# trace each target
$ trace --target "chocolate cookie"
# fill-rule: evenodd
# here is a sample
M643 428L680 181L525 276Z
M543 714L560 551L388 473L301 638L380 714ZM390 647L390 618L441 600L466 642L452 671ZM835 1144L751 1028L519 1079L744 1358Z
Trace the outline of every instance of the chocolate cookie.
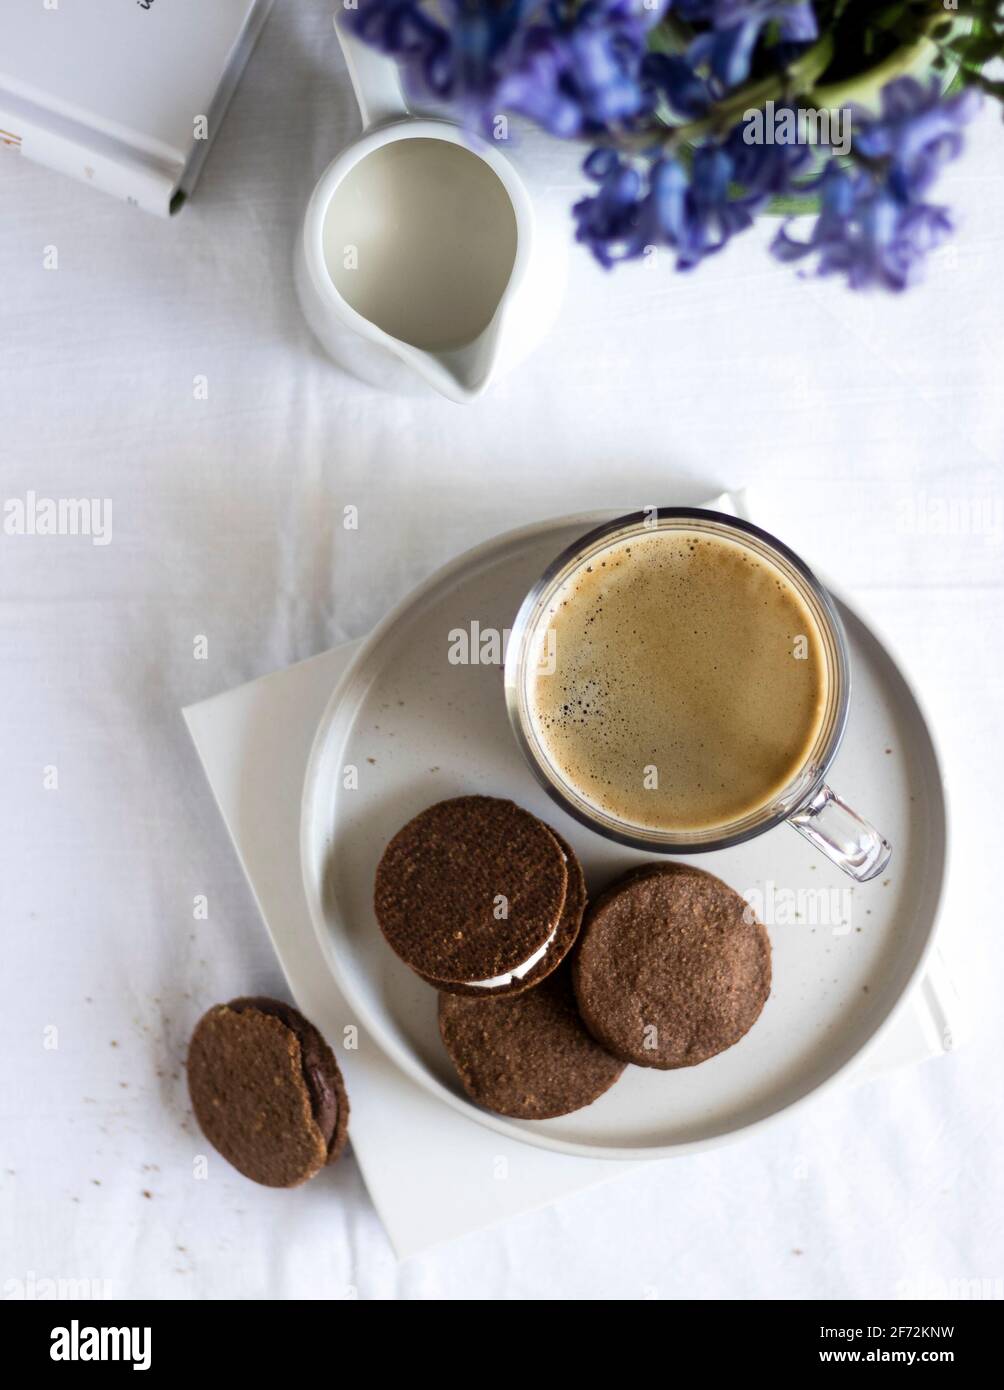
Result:
M753 1026L768 997L771 980L771 951L767 932L738 893L710 873L687 866L651 865L635 869L605 891L589 909L573 964L574 989L583 1020L594 1037L616 1056L638 1065L666 1069L696 1065L734 1045Z
M585 876L580 862L569 844L555 831L549 828L565 854L568 880L564 905L555 935L543 957L522 976L514 975L508 983L489 987L455 983L446 984L423 975L427 983L446 992L482 999L514 996L538 984L555 969L567 955L578 936L587 900Z
M441 1036L466 1092L475 1102L498 1114L525 1119L546 1119L570 1113L592 1103L618 1079L625 1066L590 1038L578 1015L567 964L550 974L542 983L513 997L478 1000L442 992L439 997L439 1024Z
M195 1115L205 1136L229 1163L255 1182L274 1187L296 1187L339 1156L347 1139L349 1103L336 1059L317 1029L290 1005L266 998L239 998L208 1010L197 1024L190 1043L187 1064L189 1090Z
M394 836L378 863L373 904L379 925L391 948L418 974L440 987L488 980L510 974L539 953L543 959L561 920L569 875L565 856L556 838L542 822L510 801L471 795L437 803L415 817Z

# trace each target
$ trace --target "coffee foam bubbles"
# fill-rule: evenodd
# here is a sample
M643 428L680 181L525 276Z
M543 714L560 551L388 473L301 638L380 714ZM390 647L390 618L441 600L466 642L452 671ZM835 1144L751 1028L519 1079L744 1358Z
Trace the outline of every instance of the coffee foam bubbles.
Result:
M588 802L629 825L675 831L707 829L731 823L771 801L805 765L825 714L827 683L823 641L816 620L801 595L775 566L738 542L698 531L660 530L623 541L590 559L563 584L546 617L555 634L555 673L536 675L529 695L531 717L542 751L561 777Z

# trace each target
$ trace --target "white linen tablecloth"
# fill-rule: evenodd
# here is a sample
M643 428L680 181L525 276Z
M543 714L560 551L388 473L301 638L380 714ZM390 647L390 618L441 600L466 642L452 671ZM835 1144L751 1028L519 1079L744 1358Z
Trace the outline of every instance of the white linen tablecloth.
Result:
M760 228L690 277L631 268L607 277L576 250L565 311L545 347L476 407L382 395L336 371L313 345L291 293L291 244L306 195L323 166L358 127L326 7L279 0L235 98L191 206L163 223L7 154L0 157L0 495L111 499L113 539L0 535L3 986L0 1020L0 1291L13 1299L45 1279L92 1279L113 1296L447 1298L873 1297L937 1293L1004 1278L1000 985L1004 954L996 889L1001 700L1004 696L1001 339L1004 316L1004 132L988 109L942 185L963 226L919 290L901 298L855 296L772 263ZM180 717L179 707L364 633L405 590L459 550L510 526L572 510L690 501L750 483L765 523L838 580L892 637L925 696L945 753L955 819L955 873L946 916L975 1034L966 1048L926 1066L831 1095L751 1141L649 1170L397 1266L351 1159L293 1194L257 1189L235 1174L204 1183L192 1178L197 1137L182 1074L187 1035L204 1007L237 994L280 989L279 973ZM578 185L571 154L529 132L520 153L570 203ZM346 505L359 507L359 530L341 528Z

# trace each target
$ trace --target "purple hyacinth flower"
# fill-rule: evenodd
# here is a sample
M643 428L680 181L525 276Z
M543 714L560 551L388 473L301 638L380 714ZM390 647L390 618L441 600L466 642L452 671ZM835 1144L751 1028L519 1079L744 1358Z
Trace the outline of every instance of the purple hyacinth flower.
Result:
M877 183L869 174L841 169L836 163L830 165L823 179L823 206L808 242L796 241L782 228L772 248L775 255L783 261L797 261L814 254L817 258L816 271L820 276L843 274L853 289L876 285L896 291L904 290L919 277L925 255L944 241L953 229L946 209L927 204L904 204L885 186Z
M812 0L756 0L673 0L668 7L689 23L707 24L718 30L729 30L748 20L756 20L761 26L771 20L778 20L781 38L796 42L812 42L819 36L819 30Z
M643 81L651 87L659 99L663 100L675 115L686 120L698 119L707 113L712 103L713 98L706 81L696 73L686 57L676 54L650 53L645 56L641 71Z
M576 239L588 246L596 259L606 268L627 257L625 248L633 243L637 227L643 185L641 174L610 149L597 149L588 156L583 167L588 176L600 184L597 193L576 203L572 210L576 225Z
M751 226L754 211L767 200L778 177L774 151L764 152L769 169L760 174L757 188L750 190L736 188L737 154L725 145L707 145L694 151L688 167L671 155L653 160L645 175L611 150L594 150L584 165L585 172L600 184L598 192L574 205L578 240L586 244L604 267L645 254L652 247L665 246L675 250L677 268L687 270L723 248L733 236ZM747 159L743 172L755 172Z
M531 117L552 133L566 136L624 126L653 106L653 96L641 76L646 50L646 31L660 9L650 10L638 0L591 0L566 22L532 25L516 46L494 92L495 107Z
M583 114L581 103L566 88L564 80L566 65L565 55L553 35L540 31L527 38L519 65L502 77L493 95L498 111L509 110L528 117L550 133L562 138L573 138L582 130Z
M346 11L347 22L361 40L399 59L411 77L414 85L438 98L449 98L453 93L453 42L450 34L441 24L430 18L415 0L365 0L356 11Z
M688 56L697 68L708 65L712 76L722 89L729 90L742 84L748 77L753 53L760 31L759 21L750 19L732 27L707 33L694 40L688 51Z
M811 0L789 3L785 0L674 0L673 8L685 21L709 24L711 29L695 39L688 50L688 58L697 67L707 66L714 80L722 90L730 90L744 83L749 77L754 52L764 26L769 22L777 21L780 40L786 44L799 45L815 41L819 34L818 22Z
M859 113L853 148L864 167L843 168L835 161L828 166L821 182L822 208L808 240L796 240L784 226L771 247L778 259L795 262L815 255L818 275L844 274L852 288L876 285L900 292L918 279L927 253L944 242L953 229L948 210L924 200L943 163L959 154L962 146L961 125L971 118L979 102L968 92L945 100L937 89L904 77L888 84L883 93L879 116Z
M902 196L913 196L925 192L935 180L942 166L960 154L963 142L962 125L971 119L979 105L980 97L974 89L966 89L955 97L943 99L937 79L926 85L905 76L890 83L882 91L880 117L872 118L866 113L853 113L856 117L855 150L871 160L891 160L896 180L900 182Z

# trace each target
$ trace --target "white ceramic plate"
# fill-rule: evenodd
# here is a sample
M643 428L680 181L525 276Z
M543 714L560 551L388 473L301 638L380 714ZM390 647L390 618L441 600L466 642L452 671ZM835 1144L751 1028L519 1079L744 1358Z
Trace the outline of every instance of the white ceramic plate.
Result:
M450 664L450 631L507 628L532 582L571 541L605 518L589 514L507 534L464 555L431 578L376 627L334 692L315 739L304 788L301 846L306 894L322 949L339 987L371 1036L404 1071L447 1103L485 1125L540 1147L594 1157L657 1158L715 1143L774 1116L830 1083L875 1039L920 973L933 933L946 868L947 836L945 801L935 747L917 700L887 648L845 603L840 603L851 651L852 693L849 729L828 781L890 838L895 850L888 874L866 885L854 885L787 825L727 851L688 857L743 892L774 893L772 994L757 1024L738 1045L698 1067L668 1072L629 1067L612 1089L591 1106L563 1118L535 1122L504 1119L482 1111L465 1097L438 1037L435 994L395 958L379 932L371 906L375 867L386 843L409 818L436 800L471 793L510 797L554 825L582 857L591 891L648 856L613 845L566 816L547 798L521 757L507 723L501 666Z

